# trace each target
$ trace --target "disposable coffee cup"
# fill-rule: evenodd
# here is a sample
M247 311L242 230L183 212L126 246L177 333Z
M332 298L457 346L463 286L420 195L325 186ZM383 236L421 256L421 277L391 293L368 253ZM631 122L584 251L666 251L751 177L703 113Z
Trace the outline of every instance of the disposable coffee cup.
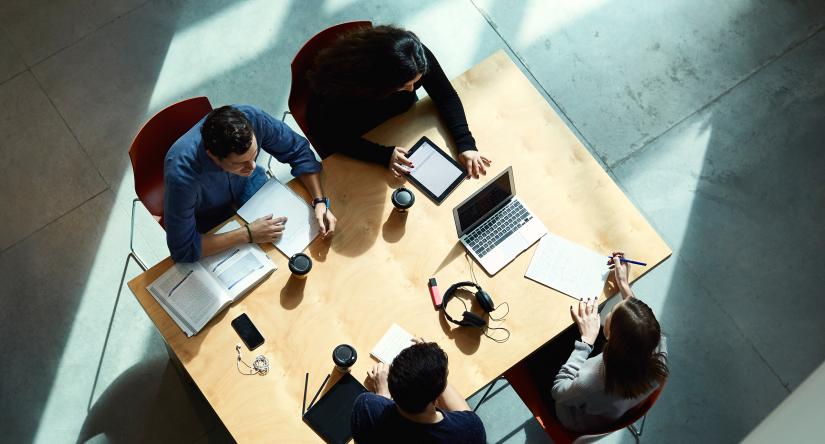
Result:
M289 259L288 266L293 276L299 279L305 279L312 267L312 262L309 256L303 253L298 253L294 255Z
M414 204L415 200L415 195L407 188L402 187L395 190L392 194L391 199L392 203L397 211L401 213L407 212L412 205Z
M350 367L357 361L357 352L353 347L347 344L341 344L334 349L332 355L336 370L345 373L350 371Z

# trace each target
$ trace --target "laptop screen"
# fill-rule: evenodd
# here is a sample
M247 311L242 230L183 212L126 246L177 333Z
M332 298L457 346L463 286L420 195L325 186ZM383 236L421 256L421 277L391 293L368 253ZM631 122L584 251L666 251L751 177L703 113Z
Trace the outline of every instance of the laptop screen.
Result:
M510 167L490 182L475 194L462 203L455 211L458 224L459 235L462 235L472 228L479 222L486 218L489 213L496 210L509 200L513 193L511 185L511 177L512 171Z

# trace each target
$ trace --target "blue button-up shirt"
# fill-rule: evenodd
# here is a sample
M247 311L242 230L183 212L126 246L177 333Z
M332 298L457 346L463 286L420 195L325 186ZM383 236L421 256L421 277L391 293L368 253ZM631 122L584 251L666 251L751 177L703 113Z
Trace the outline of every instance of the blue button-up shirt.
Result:
M166 155L164 167L164 215L167 243L173 260L177 262L194 262L201 258L201 235L234 213L236 207L243 205L267 180L264 168L258 165L251 176L246 177L226 172L209 158L202 140L201 130L204 118L174 143ZM306 139L297 134L284 124L257 107L245 105L234 105L250 122L260 148L273 156L281 163L290 163L292 176L319 172L321 168Z

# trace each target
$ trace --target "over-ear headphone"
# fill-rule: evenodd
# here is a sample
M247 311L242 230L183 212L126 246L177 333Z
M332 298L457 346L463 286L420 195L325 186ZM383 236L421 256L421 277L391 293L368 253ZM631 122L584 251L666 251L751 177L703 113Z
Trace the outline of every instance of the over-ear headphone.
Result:
M452 285L445 291L440 309L448 321L459 326L468 326L482 328L487 327L487 322L483 317L468 311L465 303L465 310L462 315L462 319L458 321L454 319L447 313L446 308L449 301L453 299L457 290L467 287L472 287L476 289L475 296L477 303L485 313L491 313L495 308L491 296L486 292L477 284L473 282L463 281Z

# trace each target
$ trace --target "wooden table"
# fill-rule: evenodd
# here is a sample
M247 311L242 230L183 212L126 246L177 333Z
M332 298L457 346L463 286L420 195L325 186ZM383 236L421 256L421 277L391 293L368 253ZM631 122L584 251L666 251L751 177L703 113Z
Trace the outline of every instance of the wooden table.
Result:
M310 397L333 366L330 353L338 343L353 344L360 356L352 371L362 382L374 361L368 353L394 321L413 334L438 342L450 357L450 382L465 396L471 395L570 325L569 309L572 299L523 277L536 246L528 250L492 278L475 263L475 275L496 303L509 302L510 313L505 321L492 324L507 327L513 334L507 343L495 343L471 328L454 329L433 308L426 285L429 277L436 276L443 290L453 282L470 279L470 265L453 227L452 208L487 181L465 181L438 207L419 192L414 206L406 217L392 211L390 195L396 185L387 169L335 155L324 161L323 183L340 223L332 241L317 240L308 249L316 264L306 282L290 278L286 258L270 246L266 250L280 269L260 286L216 318L197 336L187 339L146 290L146 286L172 265L168 258L128 284L169 345L236 440L241 441L319 442L318 436L300 420L305 373L310 372ZM631 282L670 256L669 248L504 52L497 52L453 81L461 97L480 150L493 161L488 178L513 165L517 193L552 232L604 253L623 248L629 256L651 265L632 269ZM368 137L385 144L410 146L424 134L440 146L453 148L430 99L424 99L412 109L375 129ZM240 342L229 321L246 311L267 340L255 353L243 352L248 361L261 352L271 360L271 370L267 376L242 376L237 372L234 345ZM609 282L600 300L616 292ZM453 317L460 316L461 305L451 306ZM290 186L303 193L294 180Z

